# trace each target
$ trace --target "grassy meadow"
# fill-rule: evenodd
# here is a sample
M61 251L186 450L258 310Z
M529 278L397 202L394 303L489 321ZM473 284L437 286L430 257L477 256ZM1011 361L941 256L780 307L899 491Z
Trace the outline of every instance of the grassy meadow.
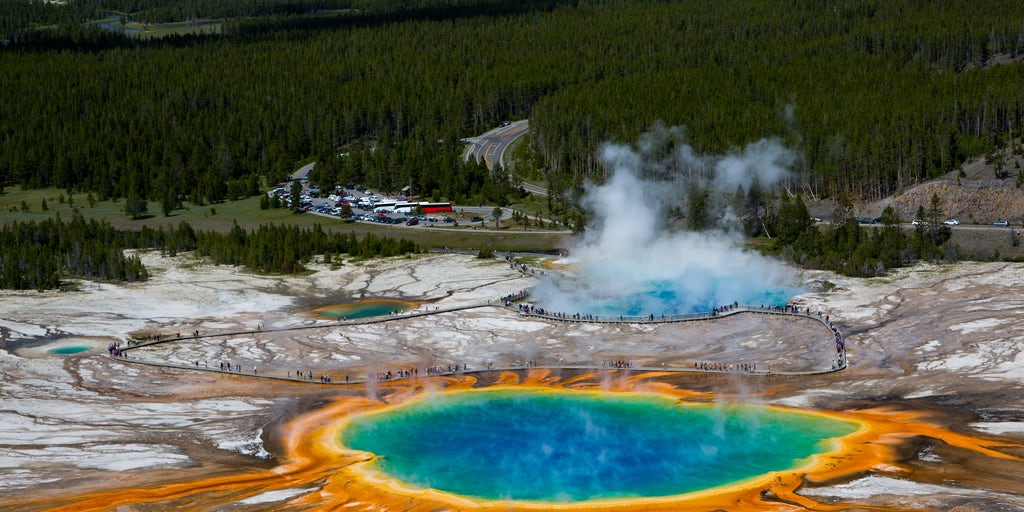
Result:
M38 221L58 215L68 220L76 208L85 219L103 220L120 229L137 230L145 226L154 228L188 222L194 229L227 232L236 221L244 229L254 229L262 224L288 224L309 227L319 223L327 231L353 232L360 236L369 233L385 236L408 238L423 247L447 247L455 249L530 250L549 250L565 246L569 239L568 233L548 231L503 225L502 229L494 230L491 223L469 225L468 218L479 214L454 212L450 214L460 225L441 225L435 228L382 225L362 222L346 223L337 218L308 214L295 214L286 208L262 210L259 206L260 197L256 197L201 206L185 203L184 207L164 216L158 202L148 202L148 214L133 220L124 211L125 203L123 198L117 201L94 201L91 205L85 193L68 194L65 190L51 188L22 190L19 186L6 187L0 198L0 225L14 222Z

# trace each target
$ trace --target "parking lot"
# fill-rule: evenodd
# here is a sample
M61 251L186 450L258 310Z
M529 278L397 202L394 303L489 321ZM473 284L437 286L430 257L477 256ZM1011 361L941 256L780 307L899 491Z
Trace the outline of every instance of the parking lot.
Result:
M303 193L300 199L300 207L309 214L335 218L345 222L360 222L375 223L405 227L450 227L458 225L466 226L487 227L488 223L493 223L493 207L453 207L453 211L417 214L416 209L406 197L385 195L363 187L341 188L325 191L303 180ZM267 193L286 203L290 201L290 185L284 184ZM511 212L503 210L502 219L511 218ZM351 211L351 215L343 215L346 203Z

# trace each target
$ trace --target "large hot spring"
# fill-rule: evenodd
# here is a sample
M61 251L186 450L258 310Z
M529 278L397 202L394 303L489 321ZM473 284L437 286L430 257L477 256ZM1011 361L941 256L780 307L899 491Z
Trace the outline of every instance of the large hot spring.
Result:
M601 317L680 315L709 312L717 307L737 303L756 307L785 305L791 298L803 292L800 288L788 284L764 282L739 275L714 277L700 269L693 269L671 279L651 279L632 281L614 277L581 279L574 275L549 277L535 288L533 298L537 306L553 312L596 315Z
M603 499L671 496L736 483L773 471L790 469L805 464L814 454L831 450L830 440L856 431L857 424L824 416L756 405L685 403L662 395L495 388L429 395L419 400L351 419L341 431L341 444L376 455L372 468L409 485L487 500L510 500L572 502Z

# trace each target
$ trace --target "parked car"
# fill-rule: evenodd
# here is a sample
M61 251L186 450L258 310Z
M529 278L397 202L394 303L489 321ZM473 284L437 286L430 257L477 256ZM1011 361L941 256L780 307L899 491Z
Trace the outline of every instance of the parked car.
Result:
M1005 220L998 220L992 224L993 226L998 227L1008 227L1009 223Z
M919 219L915 219L911 222L913 226L928 226L928 223Z
M470 222L483 222L484 219L481 217L479 216L475 216L470 219Z
M955 219L949 219L945 221L944 220L944 224L948 226L955 226L959 224L959 222Z
M447 216L443 218L443 222L447 223L451 223L455 222L455 219Z
M406 223L407 226L414 226L419 224L419 220L415 218L410 218Z

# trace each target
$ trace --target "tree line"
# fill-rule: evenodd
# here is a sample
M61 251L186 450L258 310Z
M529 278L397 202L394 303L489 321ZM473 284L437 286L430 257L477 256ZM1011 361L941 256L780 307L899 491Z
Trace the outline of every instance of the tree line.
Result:
M879 219L879 227L866 228L853 215L853 208L849 201L840 201L831 223L823 227L816 226L799 194L792 198L786 196L780 197L777 208L765 216L763 229L773 236L770 251L806 268L829 270L844 275L860 277L882 276L889 270L906 266L920 260L933 261L955 261L961 257L960 248L947 243L952 235L951 228L941 223L945 217L940 197L933 195L927 208L923 205L919 206L918 219L927 220L927 224L917 224L911 232L900 227L903 221L892 206L885 207Z
M54 38L72 33L80 26L106 19L154 24L211 19L226 20L230 25L229 33L266 31L282 25L305 28L344 25L367 25L414 19L447 19L453 17L492 16L531 11L565 2L549 0L424 0L105 0L66 0L59 3L45 0L0 0L0 40L21 42Z
M110 224L93 220L86 221L77 213L66 223L59 216L39 222L14 222L0 227L0 287L11 289L51 289L59 287L62 279L75 277L127 282L144 281L149 275L137 255L126 255L124 251L127 247L124 233L113 228Z
M598 2L425 0L413 3L364 1L331 15L277 13L269 0L259 16L226 20L224 36L171 37L155 41L113 40L102 32L82 33L56 47L11 42L1 51L0 182L91 191L103 199L136 195L150 200L208 202L228 198L226 183L277 182L303 160L331 161L319 178L391 192L410 185L418 193L443 199L502 196L502 192L482 192L481 179L461 164L462 140L508 119L530 117L530 155L518 170L542 175L567 200L583 181L605 179L596 151L605 141L632 141L658 121L685 127L696 151L721 153L766 136L778 136L802 155L793 180L816 194L872 199L954 169L967 157L984 154L1020 133L1024 118L1024 67L1019 61L1024 51L1024 5L989 0L933 3L841 0L837 2L736 1L727 3L603 0ZM144 11L158 4L182 9L192 3L174 1L121 6ZM500 169L482 177L493 188L508 178Z
M387 257L419 252L419 248L409 240L368 234L360 238L353 233L327 233L318 224L311 228L264 224L249 232L235 224L228 233L194 230L186 221L165 229L144 227L138 231L117 230L105 221L85 220L77 211L69 222L57 217L38 222L13 222L0 227L0 288L17 289L52 289L60 287L63 279L84 278L124 282L146 281L148 273L137 254L126 254L126 249L156 250L168 255L191 251L218 264L241 265L256 271L271 273L291 273L303 271L313 255L324 255L325 262L338 261L342 254L352 258Z
M325 232L318 223L311 228L288 225L265 224L248 232L235 223L227 233L208 231L196 231L184 220L176 227L170 226L166 229L144 227L141 231L124 233L133 247L156 250L172 256L182 252L191 251L218 264L239 265L261 272L276 273L292 273L306 270L305 264L315 255L323 255L326 262L341 262L340 258L343 254L353 258L389 257L419 252L419 248L408 239L385 237L369 233L360 238L353 233Z

